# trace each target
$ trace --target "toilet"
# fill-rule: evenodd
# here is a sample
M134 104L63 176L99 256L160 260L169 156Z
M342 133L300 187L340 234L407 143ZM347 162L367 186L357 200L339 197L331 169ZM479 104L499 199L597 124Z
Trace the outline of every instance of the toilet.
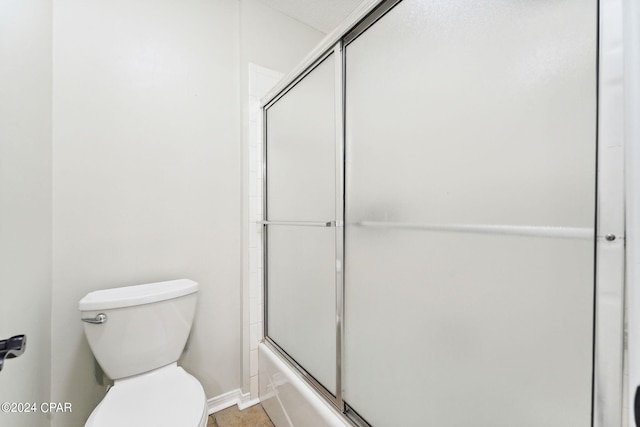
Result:
M93 354L107 376L114 380L114 384L86 421L85 427L136 427L143 426L166 427L205 427L208 415L206 397L202 387L198 380L176 364L184 349L194 317L198 290L198 284L192 280L183 279L102 290L88 293L79 303L85 333Z

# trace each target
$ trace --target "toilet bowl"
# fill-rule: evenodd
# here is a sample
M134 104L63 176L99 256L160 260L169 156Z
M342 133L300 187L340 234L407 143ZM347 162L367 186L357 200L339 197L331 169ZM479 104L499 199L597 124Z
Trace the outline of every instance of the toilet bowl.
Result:
M114 380L114 384L86 421L85 427L129 427L147 425L157 427L205 427L207 422L207 406L205 394L199 381L176 364L183 350L190 331L195 311L198 283L187 279L177 280L103 290L88 293L79 303L86 337L94 355L107 376Z

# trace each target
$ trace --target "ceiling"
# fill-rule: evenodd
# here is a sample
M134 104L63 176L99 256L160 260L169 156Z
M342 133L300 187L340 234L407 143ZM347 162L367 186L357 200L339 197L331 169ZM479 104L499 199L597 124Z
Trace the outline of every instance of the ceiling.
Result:
M260 0L265 4L273 8L324 33L328 33L332 30L351 13L362 0Z

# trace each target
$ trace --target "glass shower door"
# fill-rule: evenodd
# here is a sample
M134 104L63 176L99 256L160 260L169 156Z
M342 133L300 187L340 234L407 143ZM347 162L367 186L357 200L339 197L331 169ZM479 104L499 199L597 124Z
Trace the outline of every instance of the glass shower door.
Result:
M410 426L558 427L591 425L594 303L594 249L596 137L596 64L597 2L592 0L505 2L495 0L467 2L404 0L346 46L346 154L344 399L351 409L376 427Z
M266 234L266 336L332 394L336 396L336 212L335 189L336 185L335 58L332 52L308 74L266 109Z

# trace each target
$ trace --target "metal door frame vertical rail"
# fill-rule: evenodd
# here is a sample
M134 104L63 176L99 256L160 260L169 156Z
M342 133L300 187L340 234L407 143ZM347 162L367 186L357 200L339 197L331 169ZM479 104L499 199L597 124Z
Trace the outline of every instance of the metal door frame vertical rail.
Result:
M627 237L625 241L626 249L626 310L628 354L628 376L625 417L629 426L635 426L636 389L640 384L640 227L640 122L638 118L640 114L640 2L633 0L622 0L623 10L624 94L624 107L625 129L624 133L625 155L625 214Z
M345 147L344 140L344 62L342 40L334 46L335 70L335 93L336 159L335 170L336 174L335 201L335 235L336 277L335 281L336 289L336 401L338 408L344 411L343 392L343 376L344 314L344 214L344 198L345 194L344 181L345 163L344 151Z
M263 267L262 290L263 318L263 328L261 336L266 339L268 328L267 279L268 275L267 268L267 261L268 235L266 224L262 226L262 269ZM262 109L262 140L263 144L262 167L262 192L263 214L262 218L266 221L268 217L267 210L268 206L267 201L267 128L268 124L267 115L267 108L265 105Z
M622 29L622 0L600 0L597 5L598 9L597 92L597 175L596 206L597 212L596 235L594 351L593 399L592 404L593 417L592 422L593 427L605 427L622 426L622 411L624 344L624 270L625 241L624 204L624 148L623 144L624 112Z

